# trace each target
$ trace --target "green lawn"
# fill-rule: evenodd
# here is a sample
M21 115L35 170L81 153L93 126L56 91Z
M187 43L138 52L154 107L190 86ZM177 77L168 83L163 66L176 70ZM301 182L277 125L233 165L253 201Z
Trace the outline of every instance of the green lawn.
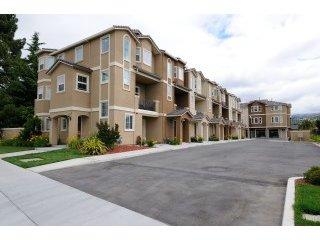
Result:
M48 152L32 154L29 154L21 156L4 158L3 160L4 160L13 164L19 166L23 168L27 168L48 164L58 162L75 158L83 157L87 156L80 153L76 150L66 149L60 149L62 150L57 150ZM33 159L35 158L39 158L38 160L34 160L26 162L22 160L27 159Z
M303 213L318 215L320 214L320 186L317 186L309 184L300 184L296 186L295 195L295 203L294 207L295 217L295 225L302 226L320 226L320 222L315 222L303 219L302 216Z
M23 147L7 146L0 146L0 154L15 152L30 150L32 150L35 148L29 147Z
M311 137L312 141L320 143L320 135L312 135Z

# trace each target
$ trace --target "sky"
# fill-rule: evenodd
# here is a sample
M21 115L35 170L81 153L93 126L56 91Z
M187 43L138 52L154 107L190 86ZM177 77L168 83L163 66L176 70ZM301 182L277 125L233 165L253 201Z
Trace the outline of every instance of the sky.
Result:
M150 35L159 47L187 62L187 67L193 67L203 72L206 77L216 82L241 98L243 103L255 99L269 99L291 103L293 113L309 113L320 112L320 15L256 15L252 14L238 15L183 15L167 18L162 15L147 15L141 14L131 15L43 15L27 14L29 15L17 15L19 20L16 38L25 37L28 41L36 30L40 35L40 40L46 43L45 48L60 48L115 25L125 25L138 29L144 34Z

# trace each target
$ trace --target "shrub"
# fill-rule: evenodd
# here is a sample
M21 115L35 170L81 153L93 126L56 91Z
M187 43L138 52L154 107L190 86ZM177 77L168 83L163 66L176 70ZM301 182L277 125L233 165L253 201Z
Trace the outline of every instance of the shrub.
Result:
M97 123L98 132L97 134L97 138L101 140L107 148L107 149L111 149L114 148L115 144L119 141L120 137L119 128L118 124L115 124L115 127L110 127L108 123L106 122L102 122L102 121L99 123Z
M141 136L138 136L136 139L136 145L142 146L140 145L142 145L142 141Z
M166 138L165 140L164 138L164 143L172 145L180 145L181 143L180 139L176 138L170 139L171 138Z
M193 142L197 142L197 138L194 136L192 137L191 137L190 141Z
M146 143L148 147L154 147L154 146L156 142L152 140L147 140Z
M314 166L312 167L307 171L303 174L306 181L307 181L312 184L316 185L320 185L320 166Z
M195 136L191 137L190 141L192 142L201 143L203 142L203 138L199 136Z
M203 138L199 136L197 139L198 144L199 143L202 143L203 142Z
M106 151L106 147L102 141L97 137L96 136L92 136L84 139L82 145L80 149L80 152L84 154L95 155L104 154Z
M209 137L209 141L219 141L219 137L218 139L215 135L213 135Z
M311 137L311 140L315 142L320 142L320 135L314 135L314 133Z
M49 142L49 138L45 136L37 135L32 137L31 137L29 141L31 146L36 147L46 147L50 146Z
M238 140L239 139L238 136L232 136L231 139L234 140Z
M22 140L26 142L27 141L31 139L31 137L38 135L41 135L41 121L36 115L35 117L29 118L25 124L23 126L23 130L20 132L19 137Z
M81 150L79 149L82 147L83 143L83 139L80 138L76 136L74 136L70 138L67 141L67 145L69 149Z
M22 146L22 143L20 138L17 137L15 138L3 140L0 141L0 146Z

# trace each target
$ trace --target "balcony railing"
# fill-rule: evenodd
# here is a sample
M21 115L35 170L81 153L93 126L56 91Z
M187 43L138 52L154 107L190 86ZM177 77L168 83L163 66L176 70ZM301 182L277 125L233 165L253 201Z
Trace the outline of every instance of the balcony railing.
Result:
M151 111L155 111L156 110L156 106L155 101L151 100L146 100L140 99L139 102L139 109L147 110Z

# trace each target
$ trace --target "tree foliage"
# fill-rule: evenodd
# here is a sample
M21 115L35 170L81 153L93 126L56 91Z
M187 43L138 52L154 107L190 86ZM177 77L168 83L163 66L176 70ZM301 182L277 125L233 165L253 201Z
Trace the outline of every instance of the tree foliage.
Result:
M302 120L298 125L298 128L301 130L314 130L315 126L314 121L307 119Z

